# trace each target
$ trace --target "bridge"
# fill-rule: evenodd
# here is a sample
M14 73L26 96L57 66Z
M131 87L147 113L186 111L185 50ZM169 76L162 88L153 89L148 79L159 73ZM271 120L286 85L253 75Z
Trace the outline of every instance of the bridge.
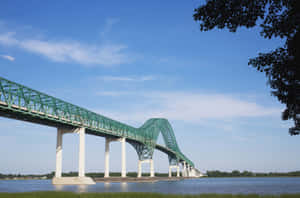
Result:
M182 153L177 143L173 129L167 119L161 118L154 118L147 120L141 127L136 128L93 112L81 107L77 106L27 87L0 77L0 116L50 126L57 128L56 163L56 167L55 176L52 180L53 184L94 184L93 180L85 176L85 134L100 136L105 138L105 173L104 177L109 177L109 153L111 141L118 141L122 143L121 150L122 157L121 162L121 177L126 177L126 142L133 146L137 153L138 157L138 177L142 177L142 164L146 163L150 164L150 178L155 176L153 161L153 155L155 148L167 154L169 161L169 177L172 177L172 169L176 169L177 173L177 177L180 177L180 164L182 169L181 176L186 177L196 177L202 175L195 167L194 163ZM79 134L79 158L78 177L72 178L62 177L62 159L63 137L67 133L74 133ZM165 145L161 145L157 144L157 138L161 132Z

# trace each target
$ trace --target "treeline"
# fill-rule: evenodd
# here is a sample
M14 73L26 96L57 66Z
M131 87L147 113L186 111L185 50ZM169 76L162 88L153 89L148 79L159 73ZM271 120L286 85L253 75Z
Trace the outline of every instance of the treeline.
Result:
M214 171L207 171L206 174L207 177L300 177L300 171L286 172L283 173L279 172L259 173L255 172L245 171L241 172L237 170L235 170L231 172L227 172L216 170L212 170ZM0 179L12 179L16 178L35 179L51 179L55 176L55 172L50 172L52 173L44 174L40 174L36 175L32 174L1 174L0 172ZM104 177L104 173L90 172L92 173L86 173L86 176L94 178L103 177ZM78 176L78 172L70 172L66 173L62 173L63 178L64 177L74 177ZM110 172L110 176L115 177L120 177L122 173L118 172ZM160 177L168 177L168 173L155 173L155 176ZM137 172L128 172L127 175L129 177L137 177ZM143 173L142 176L150 176L150 173ZM176 177L176 172L173 172L172 175Z
M49 179L53 178L54 174L54 172L46 174L1 174L0 172L0 179L6 179L21 178L40 178Z
M300 175L300 171L286 172L277 172L261 173L246 171L241 172L237 170L233 170L232 172L226 172L215 170L213 171L207 171L206 174L209 177L299 177Z

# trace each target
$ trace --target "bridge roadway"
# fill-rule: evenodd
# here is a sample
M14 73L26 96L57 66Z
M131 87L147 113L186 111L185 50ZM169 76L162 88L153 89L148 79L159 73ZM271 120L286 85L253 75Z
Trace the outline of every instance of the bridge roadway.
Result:
M154 177L154 171L152 158L154 149L157 149L167 154L169 158L169 173L170 177L173 168L177 168L177 174L179 177L179 165L182 164L182 176L201 176L201 173L195 168L193 163L181 152L178 146L172 127L166 119L156 118L150 119L143 125L139 128L135 128L125 124L95 113L53 97L0 77L0 116L55 127L58 129L57 133L56 176L52 183L92 183L89 179L85 177L84 166L85 153L84 148L84 135L88 134L105 137L106 138L105 155L105 177L109 177L109 143L112 141L120 141L122 144L122 177L126 177L126 153L125 142L130 143L136 150L139 158L138 169L138 177L141 177L142 168L142 163L150 163L151 177ZM79 160L79 178L71 179L66 179L61 177L62 162L62 139L63 133L73 132L78 133L80 137ZM160 145L156 143L159 134L161 132L166 146Z

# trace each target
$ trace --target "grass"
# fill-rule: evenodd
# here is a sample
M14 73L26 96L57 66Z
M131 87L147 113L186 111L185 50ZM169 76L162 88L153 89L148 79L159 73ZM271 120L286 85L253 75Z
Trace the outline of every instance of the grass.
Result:
M251 194L243 195L239 194L237 195L227 194L209 194L187 195L179 195L151 193L140 193L136 192L136 193L132 192L126 193L82 193L62 192L28 192L24 193L0 193L0 198L300 198L300 194L293 194L271 195L263 195Z

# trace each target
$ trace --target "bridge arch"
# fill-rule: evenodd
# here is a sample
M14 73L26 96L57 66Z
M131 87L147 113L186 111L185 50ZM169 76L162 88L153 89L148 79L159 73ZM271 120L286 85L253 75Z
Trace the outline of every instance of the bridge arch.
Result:
M145 138L144 143L136 142L130 142L130 143L135 149L138 155L140 161L141 160L152 159L155 147L156 147L159 134L162 134L163 139L166 147L171 150L175 152L173 153L166 153L168 154L169 162L170 165L176 165L181 161L179 160L187 159L181 152L177 143L175 135L171 125L167 119L163 118L152 118L148 120L142 125L142 126L137 129L137 132Z

